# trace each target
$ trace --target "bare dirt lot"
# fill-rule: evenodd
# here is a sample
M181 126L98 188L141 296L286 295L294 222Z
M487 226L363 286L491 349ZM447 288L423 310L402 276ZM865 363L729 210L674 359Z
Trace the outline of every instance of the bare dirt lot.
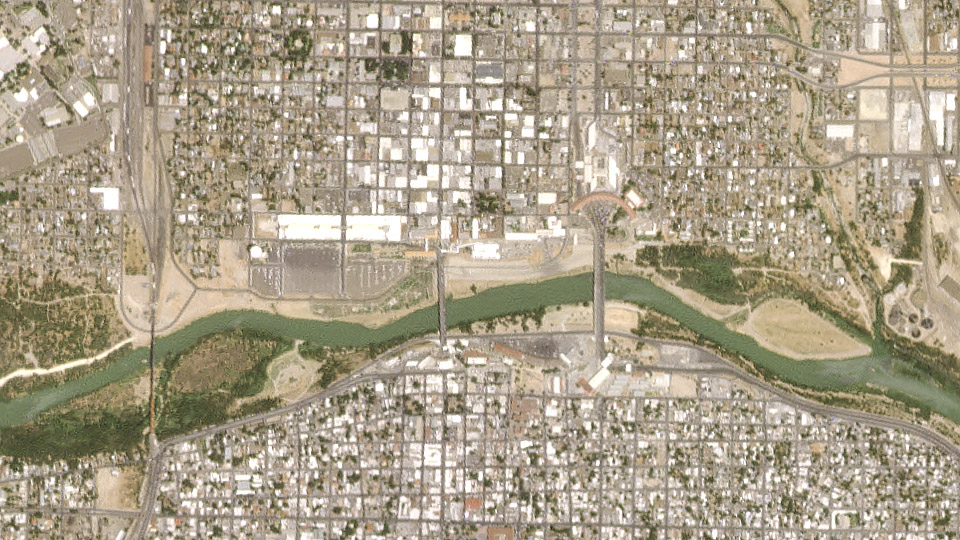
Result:
M888 89L884 88L877 88L875 89L864 89L859 91L859 114L860 120L884 121L888 119Z
M135 219L125 214L124 219L124 237L123 252L124 272L128 275L146 275L149 262L149 258L146 249L146 243Z
M132 467L104 467L97 470L95 481L97 490L97 508L108 510L138 510L138 493L142 475L140 469Z
M311 387L316 378L317 372L322 364L315 361L303 359L296 350L292 350L274 359L266 370L269 382L263 393L268 396L277 397L287 402L293 401L304 395Z
M763 346L783 355L799 359L824 359L847 358L870 354L869 346L847 335L831 324L796 301L783 299L775 299L764 303L752 311L746 322L737 329L753 337Z
M801 41L805 43L812 43L812 23L810 17L810 2L806 0L784 0L784 4L796 20L801 34Z
M199 286L212 288L245 288L248 284L248 254L245 241L240 240L222 239L218 241L219 268L219 276L212 278L194 278Z
M845 57L840 59L840 67L837 79L838 85L846 85L858 82L871 77L889 73L889 69L884 66L880 66L859 61L852 58ZM889 84L889 79L885 77L878 77L862 83L863 86L874 86L887 87ZM885 63L889 60L889 56L885 54L877 55L862 55L865 59ZM846 53L851 57L856 53Z
M796 134L801 132L806 113L806 101L803 93L799 91L796 87L791 86L790 93L790 108L791 112L789 125L791 134Z
M520 392L528 392L538 394L543 392L544 388L544 375L542 369L519 365L514 368L513 373L513 384Z
M627 305L622 307L617 306L612 302L607 302L605 313L605 329L628 332L637 327L637 313L634 306Z
M697 380L693 377L688 375L672 374L670 380L669 394L674 397L687 398L697 398Z
M873 246L868 246L868 251L877 265L882 276L885 280L889 279L891 274L891 265L893 257L889 250Z
M860 151L864 152L881 153L889 152L889 144L890 140L889 133L889 124L886 122L861 122L859 126L860 132Z
M592 327L592 308L581 304L561 306L559 310L555 307L548 308L545 313L540 327L530 326L531 329L542 332L583 331L590 331ZM489 329L485 323L474 323L473 328L475 332L484 333L496 332L501 333L523 332L522 324L518 321L514 323L501 320L492 325ZM634 314L634 327L636 319Z

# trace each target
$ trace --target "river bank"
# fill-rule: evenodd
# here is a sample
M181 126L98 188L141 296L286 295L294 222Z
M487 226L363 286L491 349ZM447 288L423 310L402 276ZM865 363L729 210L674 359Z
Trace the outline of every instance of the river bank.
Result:
M677 321L729 353L740 355L756 365L759 369L788 383L822 391L878 391L900 396L960 423L960 397L939 387L936 381L910 371L907 363L890 356L883 345L875 342L869 355L846 360L794 360L765 349L750 337L740 334L684 303L679 298L643 277L607 274L607 299L618 300L655 310ZM246 328L291 339L322 344L331 347L374 348L437 332L437 308L432 306L413 312L387 325L371 328L355 323L292 319L274 314L252 311L228 311L202 318L169 335L159 338L156 344L157 358L183 351L205 336L233 328ZM559 305L587 302L592 298L592 275L586 273L534 283L493 287L472 296L451 300L447 305L448 326L453 328L460 324ZM0 404L0 426L11 426L28 422L42 412L76 397L146 369L147 348L137 348L104 368L54 388L46 388L24 397Z

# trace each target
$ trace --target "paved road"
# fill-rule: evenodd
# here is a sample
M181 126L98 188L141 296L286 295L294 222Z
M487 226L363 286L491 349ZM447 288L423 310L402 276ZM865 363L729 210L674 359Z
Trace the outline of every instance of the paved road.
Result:
M596 220L594 224L593 259L593 322L596 356L598 363L604 357L605 351L604 343L605 305L605 244L606 220Z
M930 429L905 421L864 412L828 406L791 394L749 374L705 348L685 343L666 340L643 339L627 332L609 331L611 335L637 342L682 346L698 351L700 362L687 365L672 365L638 366L638 369L649 369L672 373L684 373L706 375L718 375L736 378L770 393L783 402L813 413L841 420L852 421L877 428L904 431L925 441L960 459L960 448L944 436ZM344 378L324 390L297 402L276 410L251 416L164 441L160 446L160 451L148 462L149 472L144 490L145 498L135 526L131 528L130 539L139 539L143 537L154 514L160 476L163 471L163 458L169 450L181 443L238 427L271 421L326 397L338 394L352 386L377 379L395 377L395 373L383 373L371 372L369 368L381 359L395 356L405 349L415 347L436 340L425 338L406 343L387 352L376 361L365 366L357 374ZM460 334L448 336L452 338L486 339L553 336L584 336L586 332L531 332L519 334L501 334L480 336Z
M598 201L589 203L583 210L592 226L594 235L593 242L593 327L597 362L601 361L605 355L604 339L605 335L604 329L605 321L605 247L606 229L614 210L609 203Z
M437 271L438 317L439 317L438 324L440 342L442 347L446 347L446 333L447 329L446 320L446 283L444 263L445 257L442 249L438 246L436 247Z
M121 9L121 25L123 29L120 46L122 57L120 69L121 130L118 134L121 159L121 174L129 184L141 231L144 235L151 264L149 271L152 278L150 301L151 322L150 327L150 376L151 380L150 415L152 430L154 360L153 347L157 308L157 299L163 267L165 239L165 230L160 211L161 192L158 175L151 174L152 181L148 181L143 171L143 157L145 125L144 48L145 20L142 1L138 0L124 0ZM145 504L139 514L140 518L148 514L149 504ZM136 327L126 316L126 310L121 308L120 312L129 325ZM125 296L121 290L121 303Z

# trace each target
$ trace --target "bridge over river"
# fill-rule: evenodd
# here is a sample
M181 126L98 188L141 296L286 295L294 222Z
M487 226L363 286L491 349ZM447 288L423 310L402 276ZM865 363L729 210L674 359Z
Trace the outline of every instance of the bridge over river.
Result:
M680 299L642 277L604 273L606 298L620 300L660 312L732 354L740 355L768 374L790 383L824 391L888 392L892 395L926 407L960 424L960 395L953 393L932 377L917 373L911 362L892 356L883 343L864 335L855 337L871 344L873 353L855 359L797 361L764 349L752 338L736 332L684 303ZM184 351L205 336L235 328L248 328L275 335L338 347L364 347L438 332L438 307L434 305L415 311L383 327L369 328L355 323L292 319L270 313L251 311L228 311L200 319L171 334L156 339L157 359ZM509 285L488 289L475 295L446 302L447 322L452 325L488 319L512 313L565 304L577 304L592 299L594 280L590 272L528 284ZM147 370L148 348L143 347L128 352L115 354L105 360L105 367L55 387L42 388L26 396L0 404L0 426L11 426L28 422L42 412L106 385Z

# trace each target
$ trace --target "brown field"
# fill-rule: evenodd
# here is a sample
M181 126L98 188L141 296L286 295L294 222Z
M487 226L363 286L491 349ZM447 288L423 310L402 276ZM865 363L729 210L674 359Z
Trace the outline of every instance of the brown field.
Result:
M867 248L868 253L870 254L877 266L884 280L889 279L891 274L891 267L893 256L889 250L870 245Z
M871 347L845 334L834 326L796 301L783 299L775 299L764 303L752 311L746 323L737 329L755 338L763 346L783 355L799 359L823 359L846 358L869 354Z
M109 510L137 510L139 506L138 499L142 472L139 468L132 466L118 468L110 467L104 467L97 470L95 481L97 490L97 508Z
M543 319L543 323L541 331L589 331L592 327L592 307L577 304L575 305L563 305L559 311L554 308L548 309ZM519 325L514 325L511 329L516 331L520 329Z
M884 121L888 119L888 94L889 90L885 88L879 88L875 89L864 89L859 91L859 119L862 121L866 120L877 121Z
M791 86L790 93L790 109L791 113L789 119L789 128L791 134L800 134L804 127L804 123L806 114L806 101L802 92L795 87Z
M225 289L242 289L248 287L248 279L249 257L245 242L241 240L219 239L218 244L219 269L220 273L216 278L205 277L201 278L195 278L195 282L202 287Z
M298 399L310 389L316 379L318 370L322 367L321 363L316 361L303 359L296 350L292 350L276 358L267 369L269 383L263 391L267 396L278 397L288 402Z
M190 317L182 317L176 320L181 311L188 303L196 287L189 279L179 272L172 262L172 258L168 255L165 260L165 268L162 281L158 295L162 309L158 309L157 318L157 327L161 333L169 331L167 327L175 322L179 324L185 324L194 319ZM145 309L149 304L149 290L145 288L146 294L134 295L132 299L139 306L141 315L146 317L138 318L139 327L150 329L149 309ZM197 298L191 303L195 306L202 305L201 312L206 308L206 314L230 308L225 306L221 307L217 303L219 291L210 291L210 296L203 298Z
M913 86L914 77L898 75L896 71L890 69L885 65L869 64L854 58L858 56L864 60L888 64L891 58L886 53L874 54L858 54L849 50L841 60L836 82L840 85L847 85L864 81L856 86L861 87L872 87L887 88L892 78L894 86ZM916 64L923 64L922 59L915 55L908 55L900 54L893 57L893 65L900 66L908 66ZM924 79L931 83L935 81L944 81L949 88L956 84L951 71L944 70L942 76L920 77L916 79ZM939 69L938 64L947 60L938 57L928 63L926 69ZM879 75L886 75L865 81L862 80Z
M635 307L628 304L622 307L612 305L612 302L607 302L605 312L605 325L607 329L612 330L629 332L637 327L637 311Z
M143 74L145 82L149 82L152 80L153 70L153 45L144 45L144 68Z
M521 392L526 392L538 394L543 392L545 386L544 375L542 370L525 366L515 366L512 371L513 385Z
M526 262L532 266L536 266L542 264L544 260L544 252L541 248L537 248L526 258Z
M812 25L810 17L810 2L807 0L784 0L784 5L791 14L796 20L801 36L802 43L812 43Z
M697 380L692 376L687 375L673 374L670 379L669 395L673 397L688 398L696 398L698 394L697 391Z
M149 260L144 239L142 234L135 219L124 215L124 232L123 253L124 273L130 275L146 275Z
M449 280L446 284L446 293L453 296L455 298L460 298L474 295L473 291L470 287L475 285L477 292L480 292L486 289L497 286L498 283L490 281L476 281L476 282L461 280Z
M249 265L248 260L249 255L247 249L245 241L239 240L232 240L220 239L218 247L222 270L221 281L226 287L243 288L248 285L248 269Z
M276 216L271 214L256 214L254 220L255 237L262 238L274 239L278 237L278 225Z
M861 137L866 139L866 144L861 146L860 150L866 152L882 153L889 152L889 124L886 122L860 122L860 133Z
M836 195L836 199L839 204L839 213L844 221L850 221L855 219L857 204L857 184L855 171L845 169L834 171L825 171L822 173L824 181L830 186ZM831 210L833 206L828 206L828 216L836 221L836 213Z
M840 68L837 77L837 81L838 85L845 85L854 83L873 76L889 73L890 70L886 67L866 63L847 57L840 59ZM879 86L886 87L889 83L889 78L881 77L865 82L863 86ZM862 55L866 59L887 63L889 56L885 54L880 55ZM856 53L847 53L851 55Z

